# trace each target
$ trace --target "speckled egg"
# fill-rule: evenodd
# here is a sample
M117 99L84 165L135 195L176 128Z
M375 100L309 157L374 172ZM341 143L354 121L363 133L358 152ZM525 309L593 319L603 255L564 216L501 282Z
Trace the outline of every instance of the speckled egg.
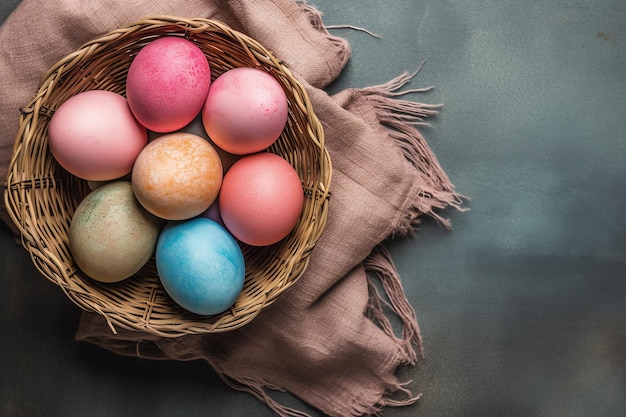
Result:
M117 181L100 186L85 197L77 207L72 217L69 234L70 249L76 263L81 270L90 277L96 280L109 283L121 281L133 275L143 267L154 253L158 236L164 222L144 209L135 198L130 181Z
M151 213L167 220L182 220L194 217L208 209L218 196L223 178L223 168L219 155L214 147L205 139L192 133L176 132L156 138L145 147L136 159L132 173L132 186L139 202Z
M134 115L145 127L153 131L164 133L180 129L192 121L200 111L208 93L211 82L210 66L206 57L200 48L191 41L180 37L168 36L151 41L140 50L130 65L126 81L126 92L129 105Z

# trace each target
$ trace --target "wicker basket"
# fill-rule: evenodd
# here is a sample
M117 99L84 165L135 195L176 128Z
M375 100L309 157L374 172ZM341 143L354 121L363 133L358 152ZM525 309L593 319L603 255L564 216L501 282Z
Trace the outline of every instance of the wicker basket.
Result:
M7 180L5 199L7 210L22 236L22 243L42 275L59 286L73 302L86 311L96 312L105 317L114 332L117 327L147 332L167 337L229 331L248 323L298 279L306 269L311 252L323 231L327 221L331 163L325 147L322 127L313 110L307 93L284 64L253 39L217 21L202 19L185 19L169 16L156 16L122 27L86 44L54 65L44 76L35 97L22 111ZM136 276L115 284L104 284L88 278L77 267L69 250L68 233L73 211L90 190L86 182L67 173L55 161L48 149L47 125L52 114L69 97L86 90L103 89L125 94L125 78L131 61L138 51L150 41L162 36L180 36L195 42L209 59L213 78L234 67L249 66L265 69L282 84L289 100L289 115L285 131L270 150L290 162L302 179L306 197L301 218L292 233L280 242L268 247L243 247L246 264L246 278L243 290L233 307L220 315L199 316L182 309L166 293L160 283L153 258Z

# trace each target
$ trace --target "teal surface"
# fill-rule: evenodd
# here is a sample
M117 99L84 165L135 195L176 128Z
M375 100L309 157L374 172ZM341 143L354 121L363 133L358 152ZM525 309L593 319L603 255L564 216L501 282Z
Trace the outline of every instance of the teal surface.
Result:
M626 3L620 0L497 1L493 0L351 1L310 0L323 12L326 25L355 25L380 35L380 39L354 29L338 28L331 31L350 40L353 56L341 77L330 87L331 91L383 83L405 71L411 72L427 61L408 88L435 87L427 93L406 96L417 101L445 104L424 134L460 193L470 197L468 212L445 211L454 226L450 232L427 220L414 237L387 242L421 326L427 358L417 366L399 371L423 397L414 407L384 409L383 416L619 417L626 411L626 142ZM229 390L203 363L154 362L116 356L72 340L80 313L63 294L38 276L26 254L16 247L8 233L0 233L0 330L1 334L0 415L95 416L149 415L156 416L272 416L254 397ZM5 18L16 3L3 1L0 15ZM284 393L277 398L293 406L305 406Z

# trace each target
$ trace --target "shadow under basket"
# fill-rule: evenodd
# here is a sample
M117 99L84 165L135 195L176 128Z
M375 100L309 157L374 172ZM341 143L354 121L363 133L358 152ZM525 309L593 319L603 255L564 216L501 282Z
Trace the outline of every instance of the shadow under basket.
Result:
M117 29L84 45L58 62L45 74L33 100L22 109L5 191L5 201L10 217L20 231L22 244L29 253L35 266L44 277L58 285L71 300L81 308L104 316L113 332L120 328L145 332L166 337L229 331L247 324L302 276L308 265L311 252L324 230L328 216L329 190L332 170L330 158L324 144L323 129L313 110L308 94L283 63L256 41L218 21L203 19L188 19L157 15ZM232 307L219 315L201 316L184 310L169 297L160 282L153 257L141 271L126 280L112 284L100 283L83 274L76 265L70 251L68 235L72 216L77 206L90 191L87 181L74 177L59 166L48 149L47 126L54 111L70 97L86 90L107 90L125 95L125 80L131 61L141 48L154 39L165 36L184 37L199 46L209 60L213 79L232 68L246 66L265 70L279 81L288 97L289 114L286 126L281 136L269 149L287 160L295 169L302 180L305 199L301 217L291 234L276 244L265 247L242 246L246 265L246 276L243 290Z

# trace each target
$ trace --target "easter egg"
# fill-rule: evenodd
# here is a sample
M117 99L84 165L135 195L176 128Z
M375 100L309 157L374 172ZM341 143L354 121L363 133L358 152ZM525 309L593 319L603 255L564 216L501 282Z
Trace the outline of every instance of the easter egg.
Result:
M85 197L80 203L73 214L70 226L69 237L70 250L78 267L86 274L95 280L108 283L121 281L133 275L143 267L154 253L158 236L164 222L146 211L135 198L130 181L117 181L100 186Z
M277 140L284 129L288 114L288 103L286 95L279 82L267 72L259 69L248 67L239 67L227 71L218 77L211 86L202 110L202 121L207 134L216 145L227 152L240 155L258 152L265 149Z
M132 185L138 200L146 209L155 215L168 220L182 220L192 218L207 210L216 199L220 189L223 177L223 170L220 158L215 148L208 141L194 134L185 132L176 132L159 137L150 142L137 157L132 173Z
M65 170L78 177L93 181L106 181L120 178L131 171L135 158L147 143L147 131L133 116L125 98L121 95L106 90L90 90L74 95L61 104L53 114L48 125L48 138L50 151L55 159Z
M189 220L169 223L163 230L157 242L155 257L158 274L165 290L176 303L187 310L200 315L211 315L220 313L231 307L242 290L245 277L245 261L240 248L234 238L218 223L203 217L199 217Z
M289 234L300 218L304 201L304 194L301 181L295 169L283 158L273 153L262 152L243 157L233 164L224 177L219 197L219 209L223 223L235 237L245 243L255 246L265 246L278 242Z
M130 64L126 81L126 93L129 105L136 118L148 129L158 132L172 132L185 126L193 120L200 111L205 101L211 83L210 66L206 57L200 48L191 41L179 37L169 36L159 38L150 42L140 50Z

